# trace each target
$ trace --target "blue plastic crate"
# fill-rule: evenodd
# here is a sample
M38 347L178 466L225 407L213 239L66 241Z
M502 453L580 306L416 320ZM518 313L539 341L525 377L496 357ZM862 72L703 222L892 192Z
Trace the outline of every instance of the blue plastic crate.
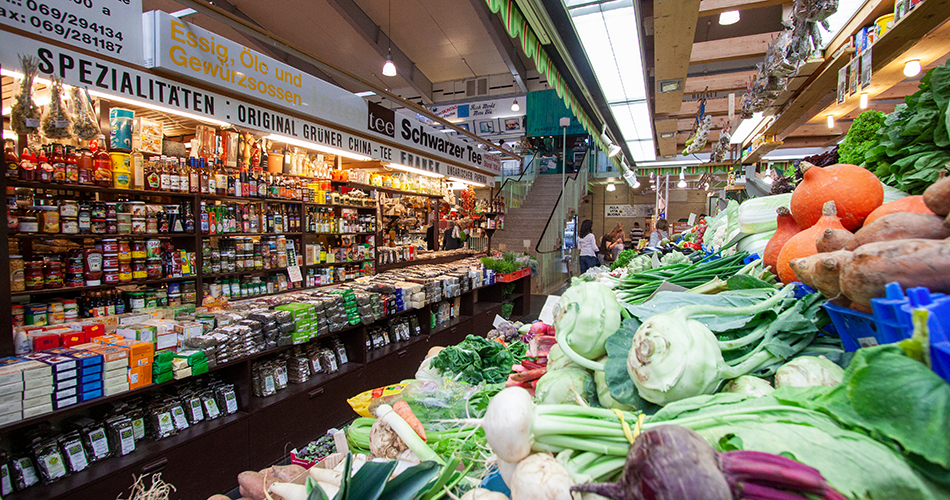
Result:
M933 313L930 322L932 331L935 328L942 331L939 321L935 321L934 315L940 316L933 309L950 306L942 293L931 294L927 288L922 287L910 288L905 295L899 283L893 282L886 285L886 298L871 299L872 309L879 328L888 338L896 338L903 339L912 337L913 327L911 316L913 308L928 308Z
M933 371L940 376L950 384L950 341L945 340L938 343L931 341L931 362Z
M511 493L509 487L504 481L497 469L498 468L493 468L492 472L483 479L479 486L481 488L500 493L510 497Z
M873 315L829 303L825 303L824 306L847 352L853 352L862 347L867 347L897 341L881 337Z

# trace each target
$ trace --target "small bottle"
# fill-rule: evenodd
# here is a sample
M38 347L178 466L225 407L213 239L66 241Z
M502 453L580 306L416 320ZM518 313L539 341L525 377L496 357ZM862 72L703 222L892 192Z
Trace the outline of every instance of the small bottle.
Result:
M65 160L65 183L73 185L79 183L78 164L78 157L76 151L73 146L67 146L64 158Z
M200 174L193 161L193 158L189 158L188 170L189 172L189 192L195 194L200 193L202 184L201 181Z
M20 161L15 151L15 148L11 140L7 140L5 143L4 153L6 170L5 171L5 177L8 179L17 179L19 176L19 165Z
M41 182L52 182L53 178L53 167L48 160L45 152L41 152L39 157L37 160L37 166L38 180Z
M164 160L159 160L156 164L158 170L160 182L160 186L159 190L164 191L171 191L171 175L169 171L168 166Z
M25 147L20 157L18 176L21 181L36 181L36 160L30 151Z
M173 158L169 158L166 167L168 174L169 182L167 191L176 192L180 192L180 172L178 168L177 163Z
M109 155L104 149L100 148L95 153L93 156L93 165L94 169L93 174L94 180L96 185L102 187L112 187L113 185L112 163Z

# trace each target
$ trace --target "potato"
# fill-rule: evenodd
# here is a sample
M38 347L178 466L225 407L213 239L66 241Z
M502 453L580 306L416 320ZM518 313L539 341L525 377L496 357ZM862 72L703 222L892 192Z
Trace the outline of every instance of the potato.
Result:
M816 247L820 253L832 252L844 249L853 237L852 233L846 230L829 228L820 234L816 241Z
M220 494L216 494L208 498L208 500L232 500L228 496Z
M814 265L812 271L812 280L816 289L825 297L831 299L835 298L841 295L840 281L840 274L842 266L853 258L852 252L840 250L835 252L819 254L820 257Z
M943 217L938 215L907 212L901 212L884 215L873 222L859 229L844 248L846 250L854 250L865 244L881 241L900 240L919 238L920 239L942 239L950 237L950 228L943 226Z
M885 285L894 281L898 282L904 289L921 286L926 287L933 293L950 293L950 240L913 239L869 243L858 248L853 253L853 259L842 266L840 278L841 292L857 306L870 307L870 299L886 296Z
M278 466L269 467L268 477L274 476L277 481L299 484L304 484L307 476L307 469L299 465Z
M239 474L238 478L240 494L253 500L265 500L264 492L266 488L269 488L271 484L277 481L268 470L268 472L265 485L264 474L260 472L250 471L246 471ZM274 500L278 500L275 495Z
M942 177L926 189L923 195L924 202L931 211L938 215L947 216L950 212L950 177Z

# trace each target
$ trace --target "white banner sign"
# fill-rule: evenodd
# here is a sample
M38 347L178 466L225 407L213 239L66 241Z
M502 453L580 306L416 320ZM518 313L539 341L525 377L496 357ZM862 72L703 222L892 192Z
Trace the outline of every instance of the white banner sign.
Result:
M301 112L323 121L361 132L426 152L436 157L499 174L501 170L483 166L484 155L472 145L453 138L413 118L367 103L361 97L221 36L160 11L145 13L143 23L150 32L146 34L146 66L173 73L296 112Z
M515 99L510 98L506 98L463 104L439 105L430 106L430 109L433 113L443 118L451 120L469 120L481 118L500 118L521 116L525 113L521 111L512 111L511 107ZM524 107L524 101L520 104Z
M621 217L625 218L638 217L650 217L653 212L654 206L645 204L634 205L624 204L617 205L605 205L605 217Z
M0 7L0 23L19 29L27 31L77 47L107 55L137 64L143 64L142 32L141 28L142 0L5 0ZM10 68L20 66L18 62Z
M60 76L66 84L87 88L134 101L144 106L155 105L211 119L230 123L242 128L278 135L369 157L386 163L391 162L404 164L444 175L451 175L483 183L490 183L489 177L481 173L451 165L441 161L285 114L128 67L122 66L55 46L0 30L0 67L19 67L18 55L35 55L40 61L39 70L42 76L53 74Z

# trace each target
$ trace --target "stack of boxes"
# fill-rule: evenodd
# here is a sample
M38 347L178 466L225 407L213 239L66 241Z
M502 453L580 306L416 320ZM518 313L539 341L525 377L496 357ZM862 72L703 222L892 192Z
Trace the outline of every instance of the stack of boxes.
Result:
M0 425L6 424L48 413L53 410L52 404L53 380L51 367L38 361L12 357L0 359Z
M172 380L174 377L174 371L172 363L175 356L175 353L171 351L163 351L155 354L153 363L152 364L152 382L158 384Z
M154 359L154 344L150 342L145 342L126 339L118 335L107 335L91 339L96 343L125 350L128 354L127 358L128 362L128 380L130 389L136 389L152 383L152 366Z
M186 350L175 353L172 363L175 379L180 379L194 375L200 375L208 372L208 362L204 352L199 350Z
M287 311L292 315L294 323L293 344L299 344L308 342L312 337L312 332L314 324L314 313L315 309L312 304L300 303L291 303L277 306L275 309L281 311ZM357 312L357 322L359 317Z
M129 350L107 345L93 344L84 344L81 348L101 355L103 360L103 396L110 396L128 391L130 387L128 372L129 366L128 358L129 354Z
M51 367L53 385L52 402L53 409L61 409L79 402L80 392L79 376L80 370L79 364L75 359L64 356L56 355L45 352L27 354L25 358L43 362Z
M102 396L104 386L103 356L94 352L76 349L66 348L58 348L47 351L52 354L69 358L75 360L77 364L77 379L76 383L77 390L78 402L88 401Z

